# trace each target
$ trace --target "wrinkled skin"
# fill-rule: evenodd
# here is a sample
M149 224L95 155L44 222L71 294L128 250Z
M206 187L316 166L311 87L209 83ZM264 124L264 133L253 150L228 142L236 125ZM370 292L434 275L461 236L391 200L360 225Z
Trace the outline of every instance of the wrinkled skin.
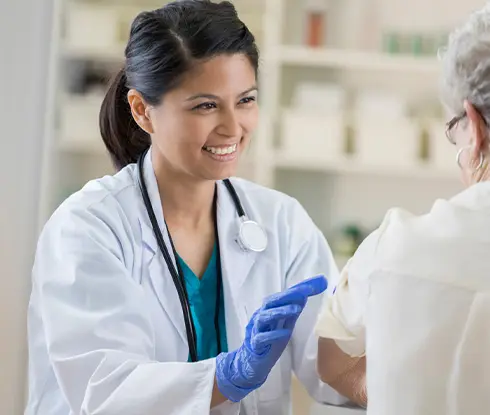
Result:
M366 372L366 357L351 357L342 351L332 339L320 338L319 343L318 370L321 380L329 385L338 392L353 402L363 407L367 407Z

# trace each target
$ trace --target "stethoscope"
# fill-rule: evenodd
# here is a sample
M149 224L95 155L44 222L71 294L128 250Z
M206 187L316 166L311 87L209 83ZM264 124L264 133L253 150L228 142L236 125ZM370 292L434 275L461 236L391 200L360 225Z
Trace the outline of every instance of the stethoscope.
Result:
M194 323L191 314L189 301L182 270L179 262L176 250L166 223L165 222L177 270L171 258L154 212L144 178L144 160L149 148L138 159L139 182L144 204L147 212L159 247L163 255L177 291L182 308L191 362L197 362L198 358L197 347L197 340ZM232 199L238 214L238 229L235 240L239 247L244 251L263 252L267 246L267 235L263 228L256 222L248 218L244 210L237 193L229 179L222 180ZM215 189L213 202L215 238L217 250L216 267L217 273L215 319L214 318L218 350L218 355L221 351L221 345L219 329L219 314L222 278L217 219L217 189Z

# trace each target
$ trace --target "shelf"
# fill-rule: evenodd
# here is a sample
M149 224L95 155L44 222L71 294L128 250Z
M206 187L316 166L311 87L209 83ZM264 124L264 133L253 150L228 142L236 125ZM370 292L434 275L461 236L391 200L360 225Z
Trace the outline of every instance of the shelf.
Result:
M338 68L356 70L397 72L404 73L412 73L432 75L437 75L439 71L439 66L436 58L426 57L418 57L407 55L392 55L380 53L351 50L331 49L321 49L298 46L282 46L279 50L277 58L281 63L288 65Z
M423 164L411 166L379 166L360 164L353 159L345 158L334 161L310 158L300 158L285 154L278 153L273 161L276 168L283 168L341 174L359 174L374 175L390 177L402 177L418 179L433 179L456 180L458 178L456 165L454 170L437 168Z

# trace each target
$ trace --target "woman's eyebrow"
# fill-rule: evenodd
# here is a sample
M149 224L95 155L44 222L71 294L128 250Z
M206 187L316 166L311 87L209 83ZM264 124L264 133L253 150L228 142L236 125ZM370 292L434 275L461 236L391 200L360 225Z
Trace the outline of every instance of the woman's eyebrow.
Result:
M197 99L201 99L203 98L216 100L220 98L219 97L213 94L207 93L197 93L187 98L186 101L191 101ZM255 85L240 93L238 96L242 96L247 94L255 90L258 90L258 87Z

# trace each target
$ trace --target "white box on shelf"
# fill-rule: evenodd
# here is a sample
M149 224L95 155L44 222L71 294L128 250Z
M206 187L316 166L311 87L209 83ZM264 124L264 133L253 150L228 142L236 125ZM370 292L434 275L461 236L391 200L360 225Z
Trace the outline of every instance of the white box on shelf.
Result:
M344 110L346 98L346 92L341 86L315 82L303 82L296 88L293 99L293 106L295 109L308 111L321 112L333 112L337 113Z
M103 97L94 94L86 96L70 96L63 100L60 110L60 145L66 149L81 150L88 150L101 148L102 144L99 127L99 113L101 104Z
M428 122L428 131L430 138L430 148L429 152L432 164L435 168L446 171L452 171L458 168L455 159L457 152L456 147L450 143L445 135L445 128L444 121L440 119L435 119Z
M97 50L110 48L118 44L118 29L119 21L117 11L113 8L97 6L88 4L72 3L67 11L66 22L66 43L73 49L78 48L86 50L94 49Z
M304 110L283 110L282 119L282 145L284 152L299 159L326 160L336 160L342 155L344 146L344 132L345 130L344 117L341 112L315 113L307 112Z
M420 135L420 129L417 123L405 117L393 118L373 117L362 114L354 117L355 122L354 126L355 132L355 156L358 161L363 164L382 167L387 166L397 167L402 166L411 167L419 163Z
M357 95L354 108L354 112L363 114L367 116L372 116L376 117L381 115L385 118L399 118L407 116L407 106L405 101L401 97L394 94L370 90L364 90Z

